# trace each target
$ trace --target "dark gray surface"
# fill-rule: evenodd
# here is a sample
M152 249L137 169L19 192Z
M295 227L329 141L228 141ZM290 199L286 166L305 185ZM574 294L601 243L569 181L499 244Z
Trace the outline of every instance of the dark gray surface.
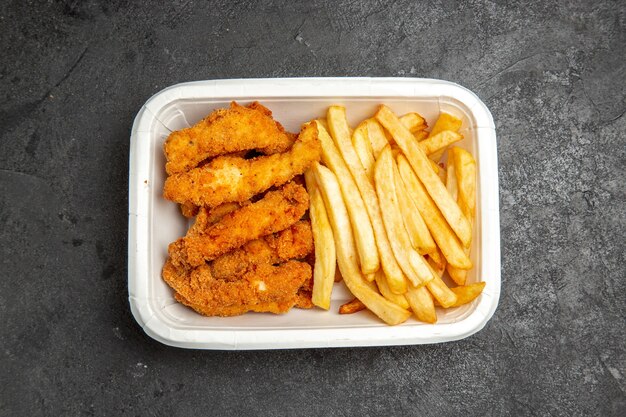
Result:
M259 8L251 2L149 1L15 1L3 1L0 10L0 243L2 247L0 293L0 416L116 415L184 416L198 414L229 416L250 415L494 415L617 416L626 412L626 298L624 290L626 238L626 7L624 1L579 1L571 7L546 0L527 7L486 1L414 3L410 2L344 2L333 6L314 1L303 7L275 1ZM126 284L127 186L129 135L134 115L146 99L164 87L184 81L219 77L347 76L410 76L440 78L457 82L475 91L493 112L499 138L503 290L498 311L484 330L464 341L433 346L253 352L187 351L163 346L145 335L129 313Z

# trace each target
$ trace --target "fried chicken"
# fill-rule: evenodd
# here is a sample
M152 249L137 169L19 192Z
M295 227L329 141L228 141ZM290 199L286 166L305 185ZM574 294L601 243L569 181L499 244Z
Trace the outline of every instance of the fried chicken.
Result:
M250 241L282 230L296 223L303 215L308 208L309 200L306 190L300 185L293 183L288 183L279 190L267 192L263 198L258 201L240 208L226 215L216 223L207 225L204 231L194 227L193 233L170 244L168 251L175 266L181 266L185 265L198 266L208 260L212 260Z
M210 271L215 279L233 280L237 279L256 265L265 264L275 264L292 259L301 259L313 251L313 239L310 221L300 221L289 227L277 233L266 236L262 238L250 241L238 249L234 250L219 257L210 263Z
M294 141L294 135L286 132L282 126L272 118L272 112L257 102L245 107L233 102L230 108L216 110L207 117L192 127L173 132L169 136L164 145L164 151L167 161L165 171L169 174L184 172L196 167L201 162L206 159L225 154L254 149L264 154L272 154L285 151L290 148Z
M280 313L286 312L297 303L306 304L299 290L304 282L312 276L311 266L304 262L290 261L278 266L274 266L270 264L260 264L242 276L239 280L231 281L219 280L212 276L209 266L205 264L193 269L185 267L176 267L169 258L163 269L163 278L176 292L176 299L204 315L213 316L229 316L242 314L248 311Z
M317 128L315 124L311 123L304 126L292 148L287 152L249 159L227 156L216 158L204 166L195 168L190 171L172 175L167 178L164 188L164 197L175 202L203 206L214 207L226 202L242 202L274 186L281 185L292 179L296 175L301 174L315 161L320 160L321 146L317 136Z

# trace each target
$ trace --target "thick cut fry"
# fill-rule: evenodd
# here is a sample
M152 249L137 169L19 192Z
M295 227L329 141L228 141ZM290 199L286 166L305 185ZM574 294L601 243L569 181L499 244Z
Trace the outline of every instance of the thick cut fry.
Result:
M442 277L444 272L445 272L447 263L443 257L440 258L442 263L438 264L429 254L427 261L436 274L437 276Z
M359 262L361 270L365 274L369 274L378 270L380 263L374 233L365 204L350 172L329 134L320 123L316 121L318 128L318 137L321 143L322 153L322 160L326 166L330 168L336 176L342 191L343 199L350 204L347 205L350 217L350 219L356 242Z
M426 139L419 142L419 145L422 149L427 155L431 155L440 150L444 149L451 144L461 140L463 137L462 135L454 131L446 130L439 133L435 135L431 135Z
M392 325L399 324L407 320L410 315L408 311L387 300L370 287L366 282L358 266L354 239L346 206L342 197L337 178L329 169L318 164L313 169L318 186L323 197L334 235L338 265L346 285L355 297L365 304L367 308L388 324Z
M356 298L344 304L339 307L339 314L352 314L363 310L367 308L366 307L361 301Z
M331 293L334 282L336 265L336 254L332 229L329 222L323 200L315 180L313 172L310 169L304 172L305 177L306 187L309 194L310 202L309 213L313 235L315 254L314 277L312 295L312 300L313 304L327 310L330 308Z
M409 305L405 298L403 294L397 294L393 293L389 287L388 283L383 271L379 270L376 274L375 279L379 292L388 300L396 304L405 309L409 309Z
M396 115L387 107L382 105L376 115L377 120L390 132L408 160L419 178L449 224L464 245L467 246L471 240L471 228L468 221L462 213L457 203L452 199L439 177L430 168L430 164L427 157L422 150L417 144L412 135L399 121Z
M435 278L426 284L427 288L436 300L445 308L447 308L454 304L457 300L455 293L451 291L435 271L429 266Z
M472 264L469 258L464 251L461 244L430 196L411 168L408 161L403 155L398 158L399 172L409 194L414 200L423 218L439 248L448 262L457 268L466 269L470 269Z
M395 161L393 161L393 173L397 199L399 204L405 227L408 233L412 246L422 255L436 251L436 245L431 235L414 202L409 196L401 179Z
M418 288L410 286L405 296L409 304L417 319L424 322L433 324L436 323L437 319L434 302L432 297L428 290L423 286Z
M414 136L416 139L417 140L421 142L422 141L429 137L429 132L428 132L424 130L420 130L416 132L414 132Z
M476 200L476 162L470 153L463 149L456 147L452 147L449 151L448 160L449 168L453 169L458 188L458 201L461 209L473 228ZM449 264L447 269L450 277L459 285L464 285L467 277L467 271L462 269L455 268ZM469 246L464 249L468 257L471 251Z
M373 182L373 168L375 160L373 154L370 142L368 137L367 124L364 120L355 130L352 135L352 143L370 182Z
M485 282L480 282L472 284L450 288L451 291L454 292L457 297L457 301L452 305L449 308L457 307L468 303L472 301L478 297L482 292L486 284Z
M335 143L338 147L356 183L365 204L374 233L382 267L389 281L389 285L393 292L400 294L406 292L406 283L402 276L402 272L393 254L391 245L383 223L381 210L374 186L365 174L347 134L348 126L344 108L339 106L331 106L328 111L328 121Z
M485 282L479 282L477 283L471 284L464 286L455 287L450 289L457 295L457 301L451 307L456 307L470 302L477 298L482 292L486 284Z
M461 129L462 122L460 119L448 113L441 112L431 131L429 136L433 136L443 131L449 130L452 131L457 132Z
M377 159L382 151L389 143L388 139L386 138L385 133L381 125L374 119L367 119L368 132L368 136L372 149L373 154L375 159Z
M462 122L461 120L447 113L441 113L431 131L428 137L436 135L441 132L447 130L457 132L461 129ZM442 149L428 156L435 161L439 161L444 152L444 149Z
M454 165L449 163L448 164L446 175L446 187L452 198L456 201L458 201L458 182L456 177Z
M454 167L456 177L458 182L459 204L464 213L470 220L474 218L476 202L476 163L472 155L467 151L458 147L452 147L449 151L449 165Z
M393 171L393 160L390 148L388 146L381 154L375 165L375 179L376 189L382 209L383 219L385 228L389 236L392 249L396 259L409 281L415 286L423 285L433 278L427 264L420 254L411 246L410 239L404 225L396 194Z
M412 113L408 113L404 115L399 118L402 123L410 132L415 134L417 132L425 129L428 127L424 118L417 113L413 112Z
M446 264L446 260L440 249L437 246L437 249L429 254L428 255L429 259L432 261L431 266L432 266L437 270L445 268Z

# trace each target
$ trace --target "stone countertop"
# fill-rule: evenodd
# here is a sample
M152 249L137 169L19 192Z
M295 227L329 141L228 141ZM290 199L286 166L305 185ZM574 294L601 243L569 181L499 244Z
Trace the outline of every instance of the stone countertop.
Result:
M290 416L397 415L510 415L617 416L626 413L626 180L626 3L620 1L535 2L531 5L501 4L489 1L389 2L268 2L262 7L256 2L47 1L14 1L0 4L0 242L2 250L0 296L0 416L113 415L121 416L254 415ZM289 76L405 76L439 78L459 83L476 92L492 111L498 132L502 249L502 293L498 310L483 331L463 341L431 346L243 352L195 351L166 347L146 336L130 314L127 298L127 196L129 135L134 116L146 99L166 86L184 81L221 78Z

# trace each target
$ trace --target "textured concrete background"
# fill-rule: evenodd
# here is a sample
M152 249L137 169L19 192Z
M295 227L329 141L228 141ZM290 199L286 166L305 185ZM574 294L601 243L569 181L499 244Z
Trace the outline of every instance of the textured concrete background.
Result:
M625 1L573 1L569 7L548 0L521 6L489 1L377 2L268 2L262 7L251 1L170 1L25 1L1 1L0 12L0 243L0 416L117 415L121 416L360 415L510 415L617 416L626 413L626 258L626 5ZM145 100L161 88L184 81L219 77L345 76L407 76L440 78L457 82L475 91L494 113L499 139L503 291L498 311L484 330L464 341L435 346L258 352L185 351L164 346L148 338L134 321L128 309L126 282L127 192L129 135L133 117Z

